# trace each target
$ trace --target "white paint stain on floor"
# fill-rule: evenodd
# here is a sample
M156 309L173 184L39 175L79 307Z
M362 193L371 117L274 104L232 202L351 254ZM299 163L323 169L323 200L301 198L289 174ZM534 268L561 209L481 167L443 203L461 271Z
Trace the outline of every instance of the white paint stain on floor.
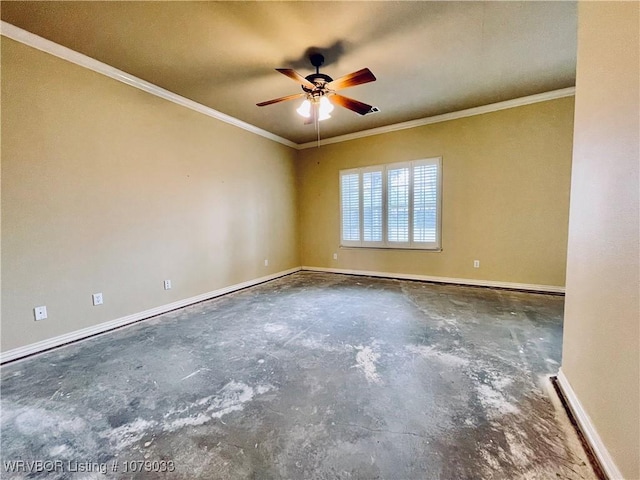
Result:
M504 394L490 385L482 384L476 387L478 398L483 407L490 413L502 415L509 414L519 414L520 410L515 403L512 402L507 399Z
M264 332L281 336L288 336L291 332L290 328L286 324L274 323L266 323L263 327Z
M243 410L246 404L254 399L256 395L260 395L274 389L273 385L266 384L253 387L242 382L232 381L223 386L215 395L205 397L183 407L169 410L161 421L139 419L108 431L105 435L116 450L121 450L140 441L146 436L152 433L163 432L173 432L185 427L199 426L207 423L214 419L218 419L230 413Z
M371 346L360 346L355 347L358 353L356 355L356 365L353 367L360 369L364 374L368 382L378 384L382 383L380 376L377 371L376 363L380 357L379 353L374 352Z
M116 450L121 450L131 445L140 441L147 433L147 431L156 426L156 422L139 418L134 421L109 430L104 436L108 438L110 442Z
M428 359L434 359L444 363L452 367L464 367L469 364L469 360L451 353L439 351L432 346L420 345L409 345L404 348L410 353Z
M39 408L31 408L23 407L13 411L10 409L3 409L3 415L15 415L14 420L17 430L22 434L29 435L42 433L44 431L61 433L64 432L77 433L83 430L86 426L85 420L78 418L69 418L53 414L47 410Z

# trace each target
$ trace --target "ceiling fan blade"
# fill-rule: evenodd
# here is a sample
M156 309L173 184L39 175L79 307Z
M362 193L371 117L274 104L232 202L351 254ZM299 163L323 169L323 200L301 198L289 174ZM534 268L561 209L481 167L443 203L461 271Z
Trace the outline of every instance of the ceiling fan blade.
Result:
M368 68L365 68L360 70L344 76L330 82L325 86L331 90L337 90L354 86L374 81L377 79L373 74Z
M315 85L300 74L295 71L291 69L275 69L279 72L285 75L304 86L310 89L315 89L316 87Z
M306 96L306 94L304 93L300 93L291 95L281 97L263 102L257 104L257 106L265 106L280 102L294 99L299 98Z
M333 94L330 98L333 102L341 106L351 110L361 115L364 115L371 112L373 108L372 106L356 100L337 94Z

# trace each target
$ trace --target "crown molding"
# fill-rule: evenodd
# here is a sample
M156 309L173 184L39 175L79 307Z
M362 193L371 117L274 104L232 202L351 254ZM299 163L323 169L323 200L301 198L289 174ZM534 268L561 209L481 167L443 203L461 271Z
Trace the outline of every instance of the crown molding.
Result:
M7 37L31 47L45 52L116 80L182 106L297 150L343 142L351 140L463 118L575 95L575 87L571 87L519 98L464 110L399 123L328 138L299 144L226 114L179 95L104 63L3 21L0 21L0 35Z
M319 141L319 146L343 142L360 138L428 125L462 118L469 117L522 106L571 96L575 96L575 86L562 89L556 90L486 105L458 111L404 122L380 127L328 138ZM301 150L318 146L318 141L312 141L307 143L297 144L297 149Z
M298 148L298 144L248 123L235 118L165 89L78 52L34 34L4 21L0 22L0 35L68 61L126 84L151 94L221 121L235 126L292 148Z

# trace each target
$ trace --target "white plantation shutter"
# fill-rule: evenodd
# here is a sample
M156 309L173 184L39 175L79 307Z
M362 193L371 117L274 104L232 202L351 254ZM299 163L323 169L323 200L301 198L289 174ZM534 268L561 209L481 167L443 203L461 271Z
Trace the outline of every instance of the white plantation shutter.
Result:
M415 243L425 243L436 244L437 240L438 212L438 163L434 162L425 162L414 165L413 170L413 230L412 241Z
M362 173L363 198L363 240L366 242L383 242L383 173L381 168L370 171L366 171Z
M398 242L407 243L409 239L409 192L410 185L409 176L410 170L408 166L403 167L387 168L387 240L390 242Z
M343 245L346 242L360 242L360 190L359 173L352 171L341 173L341 213L342 223L341 228Z
M341 246L349 246L393 248L407 248L439 250L441 233L441 158L435 158L340 171L341 215Z

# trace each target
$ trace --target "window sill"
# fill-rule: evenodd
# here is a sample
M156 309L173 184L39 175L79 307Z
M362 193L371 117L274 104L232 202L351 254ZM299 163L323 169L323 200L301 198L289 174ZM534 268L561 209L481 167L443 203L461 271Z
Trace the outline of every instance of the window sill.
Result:
M340 249L357 250L363 250L361 249L370 250L392 250L415 251L422 252L439 253L443 251L442 247L436 248L407 247L374 246L348 246L340 245L339 247Z

